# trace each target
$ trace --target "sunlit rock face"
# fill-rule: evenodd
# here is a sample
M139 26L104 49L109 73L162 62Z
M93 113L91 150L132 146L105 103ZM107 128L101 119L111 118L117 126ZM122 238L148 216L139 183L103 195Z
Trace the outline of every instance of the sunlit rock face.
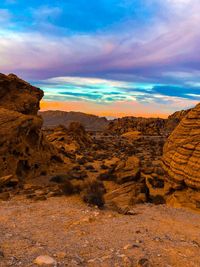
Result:
M195 108L190 111L182 120L178 126L173 132L168 139L164 147L163 165L166 172L169 180L178 184L185 184L189 187L197 189L200 189L200 103Z
M3 74L0 74L0 107L2 107L10 110L17 111L23 114L32 115L36 115L39 109L40 105L40 100L42 99L43 95L43 91L18 78L15 74L10 74L7 76Z
M55 156L57 152L53 147L47 143L41 131L42 123L42 119L37 114L39 107L40 101L43 95L43 91L37 88L32 86L14 75L7 75L0 74L0 176L8 175L12 174L22 179L31 176L36 176L46 172L47 168L56 157Z

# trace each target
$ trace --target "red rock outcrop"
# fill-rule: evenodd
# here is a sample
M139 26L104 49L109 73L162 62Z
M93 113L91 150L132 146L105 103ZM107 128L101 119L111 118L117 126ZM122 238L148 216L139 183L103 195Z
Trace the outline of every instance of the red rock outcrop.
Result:
M11 110L20 112L21 113L31 115L36 115L40 107L40 100L42 99L43 95L43 91L18 78L15 74L10 74L7 76L3 74L0 74L0 107Z
M189 187L197 189L200 189L200 103L195 108L190 111L182 120L178 126L173 132L168 139L164 147L163 165L166 172L169 180L178 184L185 184Z
M45 174L50 169L52 162L59 160L59 157L55 148L46 141L41 130L42 124L42 120L40 116L37 116L40 100L43 95L43 91L25 82L14 75L7 75L0 74L0 176L10 175L11 174L21 179L30 177L34 177L38 175Z

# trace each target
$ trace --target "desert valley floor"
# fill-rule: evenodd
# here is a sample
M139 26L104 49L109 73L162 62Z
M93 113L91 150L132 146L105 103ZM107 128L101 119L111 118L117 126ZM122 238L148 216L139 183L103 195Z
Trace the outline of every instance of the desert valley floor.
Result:
M38 255L50 255L56 262L55 266L108 266L119 267L123 266L132 267L130 266L187 267L200 266L200 215L181 208L178 209L169 207L165 205L155 206L151 204L136 205L133 209L133 215L127 215L119 214L113 211L96 209L86 206L78 197L59 197L37 202L28 200L23 197L17 197L8 202L0 203L0 220L1 226L0 230L1 250L4 254L4 258L1 251L0 266L35 266L34 261Z

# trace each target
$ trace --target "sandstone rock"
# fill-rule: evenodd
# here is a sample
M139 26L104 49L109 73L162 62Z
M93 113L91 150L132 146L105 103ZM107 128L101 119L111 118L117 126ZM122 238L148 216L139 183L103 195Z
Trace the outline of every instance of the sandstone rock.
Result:
M117 183L121 184L127 182L135 180L135 181L138 180L140 173L140 161L137 157L133 156L129 157L127 158L129 159L120 162L115 169L115 173L117 177Z
M168 191L163 193L162 196L164 196L168 204L177 207L182 207L180 206L188 207L194 209L199 209L200 197L199 198L200 182L200 103L197 106L189 111L181 121L177 128L173 132L168 139L164 147L163 163L163 167L165 171L165 187L168 186Z
M129 131L131 132L127 132L121 135L122 137L128 139L129 141L138 140L136 139L140 138L141 132L137 131Z
M10 182L13 177L13 175L9 175L1 177L0 178L0 187L7 184L9 182Z
M179 184L183 183L190 187L197 189L200 189L200 103L186 115L178 126L169 137L167 142L164 147L163 165L165 170L168 175L168 179L173 182Z
M40 255L42 256L38 256L35 260L34 263L40 266L55 266L57 263L53 258L47 255Z
M36 115L39 109L39 103L44 93L39 89L23 81L14 75L7 75L0 74L0 176L12 175L22 180L22 179L30 177L38 176L49 168L52 164L60 159L56 149L50 144L46 140L41 130L42 126L42 118Z
M138 117L140 118L134 117L122 117L124 118L117 119L110 122L107 128L107 133L123 134L128 132L137 131L144 135L161 135L164 130L165 126L165 121L164 119L154 118L146 118Z
M82 149L92 144L92 140L91 138L86 132L84 128L80 123L76 122L72 122L67 129L66 127L65 127L61 125L51 130L50 133L46 130L46 136L48 141L52 143L61 153L69 157L69 153L72 152Z
M0 74L0 107L21 113L29 115L36 115L39 109L39 103L43 96L43 91L18 78L15 74L11 74L7 76L3 74Z
M51 156L57 153L52 146L46 142L41 131L42 121L39 117L30 115L24 115L20 113L1 108L0 109L0 174L1 176L10 174L18 176L20 178L24 178L30 174L35 175L39 174L51 160Z
M119 209L125 209L125 208L133 206L134 204L143 203L146 201L146 189L144 185L139 183L132 182L128 182L121 185L116 188L117 189L112 190L106 194L105 195L105 199L107 206L114 210L119 211Z

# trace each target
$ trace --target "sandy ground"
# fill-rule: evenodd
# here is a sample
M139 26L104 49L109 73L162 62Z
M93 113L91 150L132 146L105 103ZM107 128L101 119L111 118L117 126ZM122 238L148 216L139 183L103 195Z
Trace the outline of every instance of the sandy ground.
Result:
M138 261L143 258L148 259L150 266L168 267L172 266L187 267L200 266L200 215L183 209L177 209L165 206L154 206L149 204L139 205L134 208L136 215L131 216L121 215L109 210L100 210L86 206L77 196L69 197L51 198L46 201L32 202L24 198L19 196L8 202L0 202L0 266L24 266L22 267L34 266L34 259L40 255L48 255L54 258L57 262L57 266L105 266L118 267L123 266L132 267L137 266Z

